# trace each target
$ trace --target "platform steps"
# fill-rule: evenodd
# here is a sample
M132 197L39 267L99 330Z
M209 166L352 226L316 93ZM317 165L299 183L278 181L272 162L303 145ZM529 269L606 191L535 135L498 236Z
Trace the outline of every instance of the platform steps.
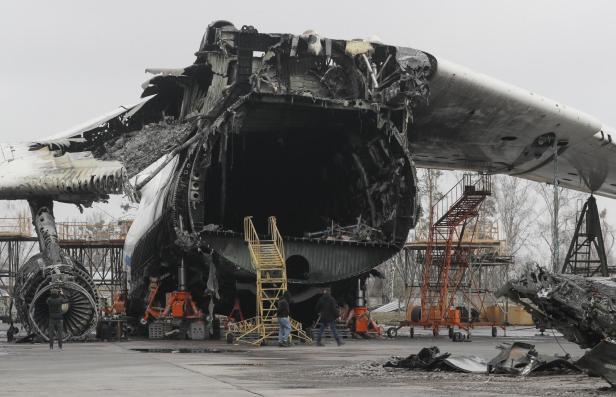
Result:
M272 216L268 218L268 229L271 240L260 240L252 221L252 217L245 217L244 222L244 233L250 254L252 264L256 274L256 293L257 315L253 318L237 323L230 323L227 338L228 342L236 341L260 345L266 344L270 340L277 339L278 335L277 305L279 300L287 289L288 285L287 280L283 240L277 227L276 218ZM302 328L300 323L291 318L291 340L296 339L311 344L311 339Z

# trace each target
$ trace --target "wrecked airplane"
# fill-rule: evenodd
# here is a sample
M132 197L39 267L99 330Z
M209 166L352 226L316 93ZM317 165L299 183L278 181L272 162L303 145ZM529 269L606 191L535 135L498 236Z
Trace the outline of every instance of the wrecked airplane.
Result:
M244 294L254 303L254 274L242 234L242 219L250 214L258 223L275 214L285 239L287 273L296 304L317 296L317 285L332 284L334 294L352 303L357 277L365 277L373 268L396 253L415 224L419 210L415 166L423 166L508 174L539 181L553 181L552 159L558 157L563 186L616 197L616 166L610 158L614 145L610 130L592 117L542 97L470 71L422 51L361 40L332 40L309 30L302 35L261 33L251 26L237 28L225 20L209 24L192 65L177 69L147 69L154 76L146 82L140 103L120 109L70 131L30 145L29 156L49 156L54 166L64 158L83 156L126 167L121 175L104 179L109 186L123 185L130 176L140 199L139 212L126 240L125 261L131 274L130 312L142 314L151 278L159 279L161 296L183 282L202 307L214 295L218 312L228 313L236 296ZM46 183L37 169L32 186L50 185L38 195L72 203L100 198L89 191L90 180L70 185L72 196L51 195L55 182ZM0 198L33 198L32 192L0 178ZM73 179L68 174L57 185ZM92 180L99 180L97 171L92 171Z

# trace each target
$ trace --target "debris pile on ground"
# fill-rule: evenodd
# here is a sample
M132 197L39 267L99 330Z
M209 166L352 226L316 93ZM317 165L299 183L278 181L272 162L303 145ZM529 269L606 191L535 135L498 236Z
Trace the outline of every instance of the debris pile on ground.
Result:
M585 369L592 376L600 376L606 380L612 387L616 387L616 342L610 339L606 339L598 344L575 363L579 367Z
M616 343L613 339L616 335L616 280L608 277L585 277L569 274L554 274L540 268L527 270L520 278L510 281L497 292L496 296L505 296L520 304L532 315L535 322L541 328L554 328L560 331L567 340L578 344L584 348L594 348L576 362L577 366L602 377L612 385L616 385Z
M475 356L457 356L446 353L441 354L437 346L422 349L416 354L412 354L406 358L396 357L384 364L384 368L401 368L424 371L434 371L457 372L484 374L488 373L518 375L524 376L533 373L546 373L555 374L580 373L581 371L571 360L569 356L550 356L537 353L534 345L522 342L515 342L511 344L506 343L496 347L502 351L487 364L482 358Z
M470 373L487 373L487 365L485 361L479 357L475 356L453 356L448 353L440 354L438 347L434 346L433 347L421 349L418 354L413 354L405 358L394 357L394 360L386 362L383 367L414 369L412 370L435 371L463 372Z
M534 345L522 342L513 342L512 344L504 343L496 347L502 351L488 363L488 372L493 373L517 375L525 376L531 373L547 372L552 373L578 373L582 371L573 363L568 355L564 356L551 356L539 354L536 350Z
M189 123L178 124L164 121L159 123L154 123L146 125L143 129L119 136L115 141L105 143L104 148L100 149L105 152L99 153L103 160L117 160L122 162L126 169L130 178L135 175L157 160L164 155L172 151L176 146L180 145L188 139L193 126Z

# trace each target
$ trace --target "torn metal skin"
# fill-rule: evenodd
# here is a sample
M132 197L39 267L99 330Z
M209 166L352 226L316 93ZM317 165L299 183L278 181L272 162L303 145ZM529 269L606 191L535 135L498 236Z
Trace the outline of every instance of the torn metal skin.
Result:
M587 370L590 375L603 377L612 387L616 386L616 342L611 339L605 339L589 351L575 363L576 365Z
M568 355L563 357L542 355L537 352L534 345L522 342L505 343L496 347L502 351L487 364L488 373L495 373L526 376L532 373L546 372L548 371L552 372L556 371L560 373L565 372L580 372L580 369L575 366Z
M492 373L524 376L534 373L560 373L581 372L568 356L563 357L557 356L549 356L540 354L535 350L534 345L522 342L515 342L511 344L507 343L497 346L501 350L498 355L488 362L477 356L458 356L446 353L441 354L438 347L422 348L418 354L412 354L405 358L396 357L392 360L385 363L383 367L400 368L428 371L442 371L487 374Z
M482 358L475 356L457 356L446 353L440 354L438 347L434 346L429 348L422 348L418 354L413 354L405 358L394 357L394 360L386 362L383 366L386 367L428 371L441 371L471 373L487 373L487 364Z
M566 339L579 345L584 348L594 347L606 337L616 337L616 283L613 279L604 277L585 277L568 274L553 274L540 268L526 272L523 276L516 280L510 281L497 292L497 296L506 296L520 304L532 315L535 322L545 328L552 327L559 330L564 335Z
M497 296L505 296L522 305L532 316L538 327L545 328L554 328L560 331L566 339L579 345L584 348L594 348L575 363L580 367L602 376L613 386L616 378L616 357L613 339L616 335L616 280L606 277L585 277L569 274L553 274L540 268L530 269L521 277L508 283L497 292Z
M131 176L159 155L159 161L135 177L135 184L141 188L142 202L139 214L128 237L125 255L132 271L131 311L141 311L148 279L162 273L177 274L172 268L185 258L191 292L204 306L208 299L205 292L210 266L216 266L222 291L218 311L230 310L239 285L254 276L242 235L243 216L252 215L257 222L273 214L280 220L287 256L287 270L291 287L300 296L313 297L319 284L340 283L340 293L346 294L344 283L353 277L366 276L374 267L396 253L416 221L418 210L415 169L407 143L416 107L428 105L430 75L436 68L436 60L424 52L376 43L328 39L310 31L301 35L261 33L249 25L237 30L230 22L220 21L210 24L197 52L195 64L182 69L155 69L155 76L144 84L143 98L152 98L128 119L114 127L109 123L104 132L109 138L104 148L91 139L71 143L71 149L89 149L102 159L123 161ZM160 291L172 290L177 280L169 279ZM151 144L158 137L166 139L162 145Z

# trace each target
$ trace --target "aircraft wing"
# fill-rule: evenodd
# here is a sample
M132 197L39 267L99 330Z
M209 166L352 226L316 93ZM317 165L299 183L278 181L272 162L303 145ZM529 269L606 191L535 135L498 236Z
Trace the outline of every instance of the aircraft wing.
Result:
M119 107L109 112L80 124L68 130L53 135L44 139L36 141L30 143L30 150L36 150L42 147L47 147L51 150L77 151L90 150L94 149L96 145L102 145L109 139L117 137L117 134L127 130L134 117L155 95L143 98L138 102L133 104Z
M95 159L89 152L72 153L68 152L58 155L57 151L52 151L47 147L43 147L37 150L29 150L27 146L22 144L0 144L0 200L29 199L39 197L48 197L57 201L77 203L88 205L93 201L105 199L111 194L126 193L130 198L133 193L128 181L126 171L119 161L103 161Z
M411 149L417 166L424 167L473 170L507 174L539 182L552 182L554 177L554 155L556 150L559 183L564 187L616 198L616 141L616 132L587 114L536 94L443 60L439 60L437 69L431 79L430 105L416 111L412 130L409 135Z
M154 96L149 96L132 105L120 107L66 131L38 141L21 144L0 144L0 200L27 199L34 197L49 197L54 200L88 205L93 201L104 200L111 194L126 193L131 199L135 199L133 190L129 183L126 169L118 159L104 155L105 145L117 139L121 135L130 132L134 125L144 122L144 116L140 112Z

